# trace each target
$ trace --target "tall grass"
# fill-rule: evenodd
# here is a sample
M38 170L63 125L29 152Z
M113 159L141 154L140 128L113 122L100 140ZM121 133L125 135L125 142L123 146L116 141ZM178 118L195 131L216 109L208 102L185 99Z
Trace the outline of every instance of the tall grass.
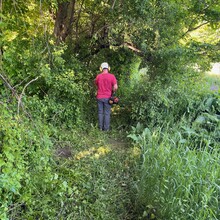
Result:
M136 141L142 149L142 161L139 168L139 178L137 182L137 188L136 207L140 213L144 213L149 212L149 207L153 207L156 213L155 214L158 219L180 220L195 219L195 220L220 219L219 201L220 191L220 175L219 152L220 146L216 145L214 149L210 152L210 148L205 148L201 150L195 149L191 149L186 146L190 143L184 143L184 147L178 142L177 127L163 131L160 128L152 132L146 128L141 135L136 136Z

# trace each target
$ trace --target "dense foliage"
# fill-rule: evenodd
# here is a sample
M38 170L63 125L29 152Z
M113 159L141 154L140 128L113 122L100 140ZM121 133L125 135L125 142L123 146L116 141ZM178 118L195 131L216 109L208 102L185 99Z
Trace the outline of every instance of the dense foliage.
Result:
M193 1L185 0L148 0L108 0L104 1L98 0L55 0L51 1L21 0L0 1L0 219L169 219L220 219L219 206L219 149L220 125L219 76L210 82L204 73L209 70L212 62L219 62L220 58L219 23L220 9L218 0ZM96 130L97 121L94 79L99 70L99 65L104 61L109 62L112 71L118 79L120 104L112 108L112 134L103 134ZM128 134L127 144L130 148L125 149L124 142L125 134Z

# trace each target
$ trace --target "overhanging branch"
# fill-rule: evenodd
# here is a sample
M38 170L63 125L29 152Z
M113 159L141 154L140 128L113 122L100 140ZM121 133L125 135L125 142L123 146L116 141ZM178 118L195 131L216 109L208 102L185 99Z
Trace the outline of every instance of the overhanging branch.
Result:
M198 29L203 26L209 23L208 21L205 22L195 27L191 28L188 29L182 36L182 38L187 34L190 32L191 32Z

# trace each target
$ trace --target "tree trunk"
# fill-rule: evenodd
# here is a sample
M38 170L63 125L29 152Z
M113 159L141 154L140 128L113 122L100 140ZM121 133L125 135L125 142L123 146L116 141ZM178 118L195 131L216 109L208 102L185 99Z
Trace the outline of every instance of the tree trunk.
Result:
M1 45L0 50L0 69L2 65L3 53L3 45ZM3 0L0 0L0 13L3 14ZM4 21L3 20L2 17L1 15L0 22ZM2 31L0 28L0 32L2 35Z
M57 42L64 42L68 36L70 36L72 32L74 17L75 10L75 6L76 0L73 0L69 2L59 2L58 4L58 8L56 16L54 31L54 34L57 39Z

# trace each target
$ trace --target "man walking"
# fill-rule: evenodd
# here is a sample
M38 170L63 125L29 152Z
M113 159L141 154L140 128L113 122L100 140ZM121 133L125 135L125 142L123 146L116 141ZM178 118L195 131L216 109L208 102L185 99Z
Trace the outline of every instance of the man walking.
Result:
M108 131L110 127L110 122L111 106L108 101L109 101L109 99L112 95L118 88L116 77L113 74L109 73L110 69L109 64L105 62L103 64L102 62L100 69L101 73L97 75L96 80L95 78L95 83L97 87L97 97L96 95L98 106L98 113L99 129L104 131Z

